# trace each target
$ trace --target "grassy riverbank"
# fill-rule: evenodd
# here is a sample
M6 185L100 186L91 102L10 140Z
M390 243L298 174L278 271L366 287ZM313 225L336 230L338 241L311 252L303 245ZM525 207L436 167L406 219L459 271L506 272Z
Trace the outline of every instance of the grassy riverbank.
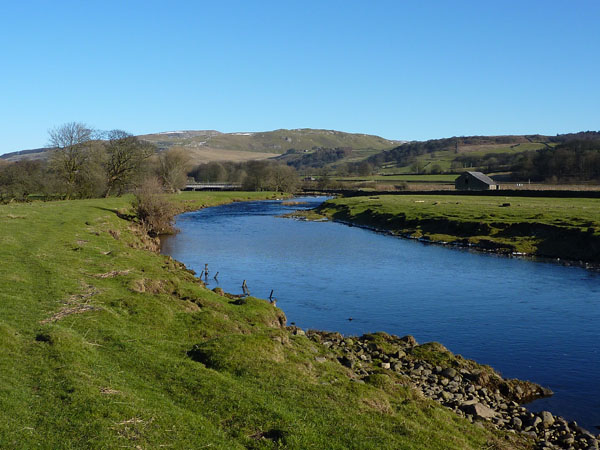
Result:
M400 375L386 369L366 383L356 381L352 371L338 363L336 351L282 328L283 312L263 300L251 298L238 303L209 291L177 262L147 250L148 241L132 223L122 218L128 209L129 198L5 205L0 211L0 448L299 448L400 448L435 449L528 448L525 443L475 425L416 393ZM188 193L172 198L184 210L241 199L271 198L271 193Z
M417 238L422 238L436 242L454 242L465 245L474 245L484 249L507 253L518 252L539 256L600 263L600 199L500 197L478 196L381 195L372 197L339 198L326 202L316 212L330 218L383 229Z

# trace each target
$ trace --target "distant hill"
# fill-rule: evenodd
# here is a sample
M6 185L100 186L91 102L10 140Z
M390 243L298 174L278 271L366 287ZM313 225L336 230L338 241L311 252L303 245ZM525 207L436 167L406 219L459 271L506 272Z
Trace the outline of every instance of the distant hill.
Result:
M48 148L39 148L37 149L23 150L4 154L0 155L0 159L11 162L20 161L18 160L27 159L33 160L36 159L46 159L47 157Z
M185 149L195 163L214 161L242 161L275 157L291 150L299 152L309 152L323 148L338 148L342 147L360 151L369 151L362 158L379 151L396 146L403 141L389 140L373 135L348 133L332 130L306 129L295 129L291 130L282 129L268 132L249 132L223 133L213 130L192 130L165 132L137 136L141 139L155 144L160 152L174 147ZM0 156L0 158L10 161L14 161L22 159L38 159L47 157L47 149L35 149L11 153Z
M180 148L186 151L194 164L215 161L229 161L238 162L263 159L276 159L307 173L312 173L317 169L324 168L336 170L346 167L351 172L366 161L378 174L433 174L475 169L488 173L500 173L515 172L515 166L522 165L520 161L533 161L533 155L544 149L548 150L565 143L577 141L600 141L600 132L592 131L547 136L538 134L495 136L464 136L424 141L395 141L372 135L348 133L333 130L311 129L281 129L276 131L224 133L214 130L191 130L164 132L137 136L141 139L155 144L160 152L172 148ZM24 159L46 159L49 149L43 148L10 153L0 156L0 160L13 161Z
M177 147L186 149L196 162L221 161L237 161L272 158L289 152L296 153L312 152L318 149L343 147L361 151L368 150L373 153L396 146L402 141L389 140L373 135L348 133L332 130L310 129L281 129L267 132L250 132L222 133L213 130L197 131L180 131L143 135L138 137L153 143L161 150Z
M465 136L431 140L407 142L396 147L370 156L367 160L381 173L437 173L451 171L458 171L473 168L487 172L510 170L520 155L547 149L551 149L558 145L575 141L593 141L600 140L600 132L587 131L553 136L536 135Z

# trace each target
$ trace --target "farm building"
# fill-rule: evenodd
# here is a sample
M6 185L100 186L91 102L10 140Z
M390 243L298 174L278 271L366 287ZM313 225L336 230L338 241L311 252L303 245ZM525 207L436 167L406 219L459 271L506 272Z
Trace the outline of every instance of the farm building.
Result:
M499 187L491 178L480 172L463 172L455 181L455 188L458 190L495 190L499 188Z

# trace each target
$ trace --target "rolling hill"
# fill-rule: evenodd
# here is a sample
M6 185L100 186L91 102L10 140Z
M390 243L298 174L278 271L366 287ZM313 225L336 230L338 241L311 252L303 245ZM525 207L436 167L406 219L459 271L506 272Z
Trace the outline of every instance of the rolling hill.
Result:
M163 132L137 136L142 140L154 143L161 152L171 148L182 148L187 151L193 163L200 163L214 161L242 161L271 158L285 153L291 149L302 152L322 148L351 148L357 151L366 151L364 157L396 146L403 141L389 140L373 135L348 133L332 130L304 129L295 129L291 130L282 129L268 132L249 132L223 133L213 130L194 130ZM15 161L23 159L46 159L48 148L41 148L10 153L0 156L0 158L9 161Z
M542 179L549 177L535 174L528 169L534 162L536 155L547 153L573 142L600 142L600 132L591 131L550 136L541 135L465 136L423 141L395 141L372 135L348 133L333 130L311 129L282 129L266 132L248 132L224 133L213 130L195 130L164 132L137 136L143 140L153 143L160 152L175 148L182 149L189 155L193 165L215 161L242 162L252 160L274 159L294 167L302 173L311 174L324 168L340 177L362 177L376 175L386 182L396 181L391 176L455 174L465 170L475 170L494 174L498 180L537 178ZM1 155L0 160L11 162L23 159L45 159L49 149L33 149ZM588 160L587 164L598 165Z
M382 174L430 173L455 172L474 169L490 172L510 170L520 155L546 149L551 149L558 145L575 141L592 141L600 139L600 132L589 132L572 133L553 136L530 135L484 136L456 137L416 142L409 142L369 157L368 161Z
M194 161L198 163L213 161L241 161L272 158L290 151L307 152L322 148L332 148L347 147L359 151L370 151L364 157L383 150L392 148L402 142L389 140L373 135L348 133L332 130L308 129L282 129L268 132L250 132L222 133L213 130L199 131L184 131L161 133L139 136L139 138L153 143L161 150L177 147L186 149Z

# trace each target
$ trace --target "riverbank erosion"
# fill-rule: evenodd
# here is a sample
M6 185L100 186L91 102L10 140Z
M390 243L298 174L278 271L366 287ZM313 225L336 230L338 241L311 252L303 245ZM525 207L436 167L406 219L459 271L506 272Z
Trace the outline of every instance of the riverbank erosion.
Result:
M114 448L123 447L156 448L163 446L178 448L349 448L482 449L535 448L536 439L523 433L514 433L467 411L458 414L427 395L398 368L417 371L420 361L429 361L422 371L459 372L447 382L462 392L463 369L473 371L479 366L454 366L457 357L443 357L407 339L406 349L383 335L356 339L356 345L320 333L312 334L285 327L285 314L267 301L249 297L242 300L206 289L201 281L177 261L147 249L153 248L128 216L129 198L5 205L0 208L0 348L0 446L10 448ZM190 197L173 197L206 206L245 198L260 199L240 193L189 193ZM493 385L481 384L491 395L503 390L501 381Z
M338 198L325 202L314 212L312 218L319 215L338 221L391 232L400 236L448 245L471 247L479 250L511 255L525 255L574 261L596 267L600 264L600 200L583 198L541 198L477 196L379 195L373 196Z

